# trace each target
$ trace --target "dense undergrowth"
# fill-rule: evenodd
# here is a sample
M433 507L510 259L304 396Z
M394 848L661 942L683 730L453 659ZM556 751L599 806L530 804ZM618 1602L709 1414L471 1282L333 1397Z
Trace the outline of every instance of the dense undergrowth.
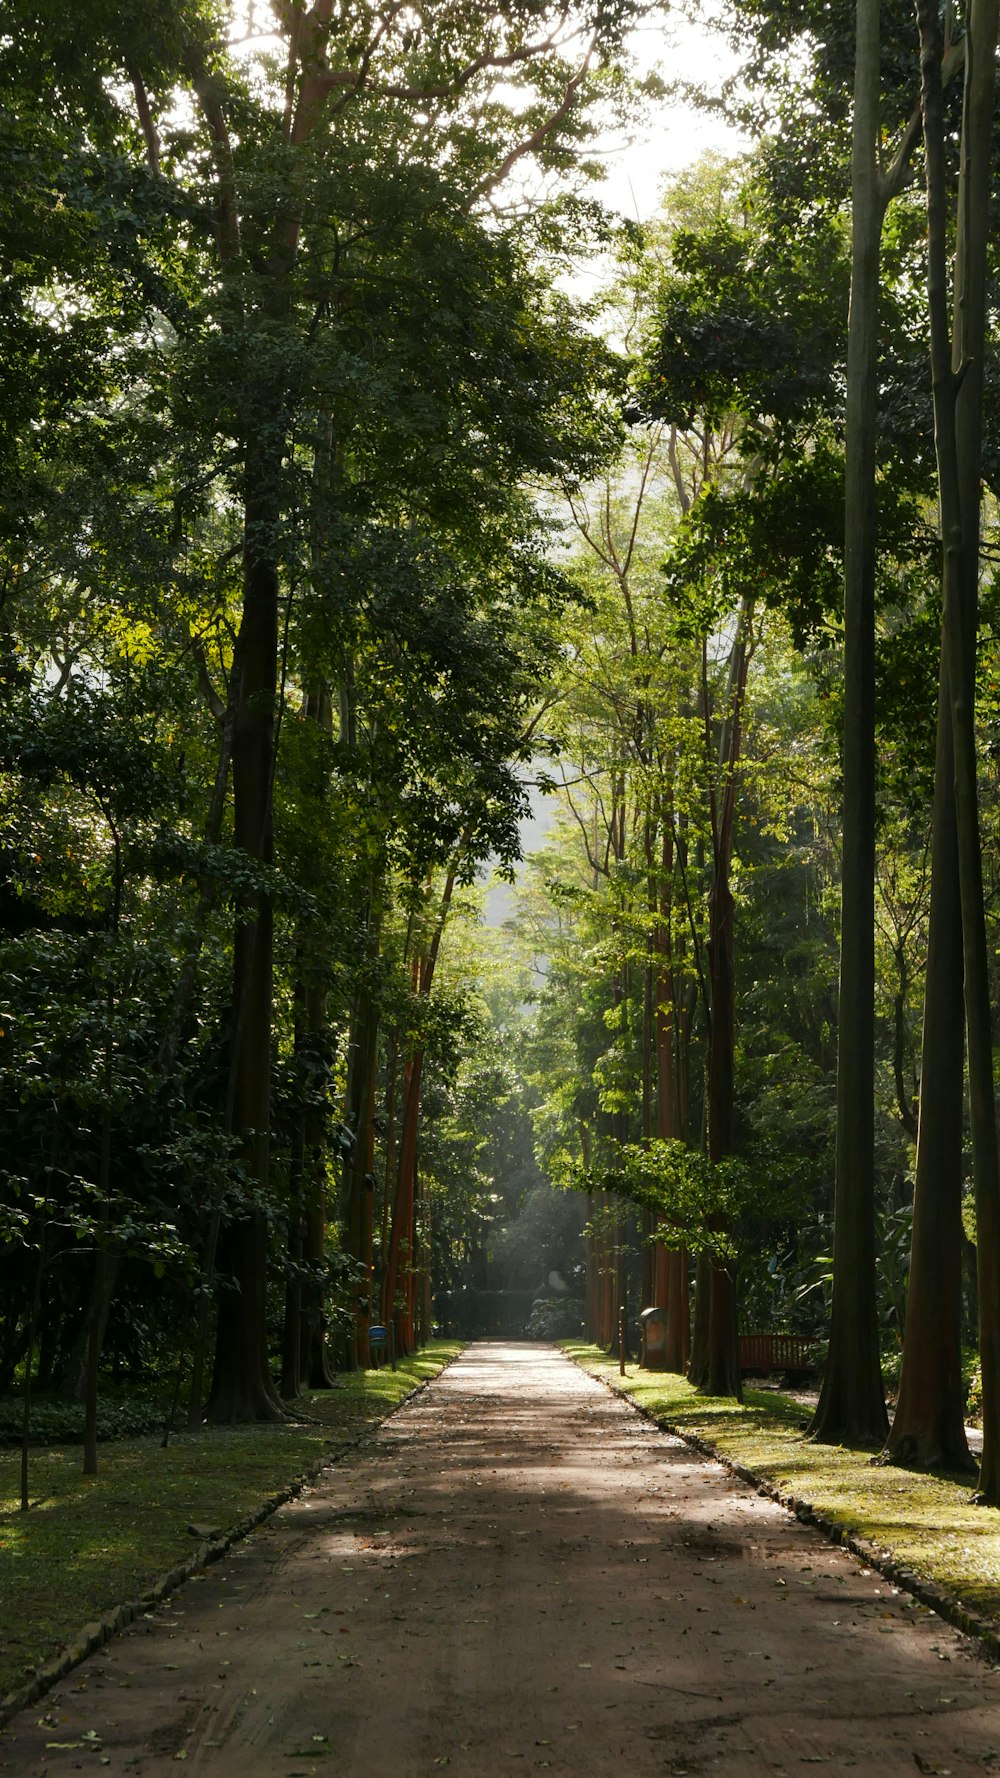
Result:
M158 1437L127 1438L102 1446L98 1476L89 1480L82 1475L78 1446L50 1446L32 1453L29 1513L18 1512L18 1452L0 1450L0 1697L9 1692L32 1668L55 1656L75 1631L120 1603L143 1594L158 1577L192 1554L197 1542L190 1526L222 1532L252 1513L329 1453L334 1458L454 1356L459 1344L438 1341L398 1366L340 1376L335 1389L307 1394L297 1405L303 1417L283 1423L207 1429L175 1435L164 1451Z

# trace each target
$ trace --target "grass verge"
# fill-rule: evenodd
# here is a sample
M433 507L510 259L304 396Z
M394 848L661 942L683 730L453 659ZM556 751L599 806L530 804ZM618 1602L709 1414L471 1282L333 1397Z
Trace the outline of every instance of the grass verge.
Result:
M13 1690L34 1668L58 1655L79 1627L148 1592L158 1578L193 1556L200 1538L188 1526L223 1533L264 1508L269 1499L354 1443L421 1384L436 1375L460 1349L459 1343L434 1342L393 1372L387 1367L340 1377L336 1389L305 1395L298 1405L309 1420L175 1434L165 1452L156 1437L142 1437L100 1446L98 1476L83 1478L80 1446L47 1447L31 1452L30 1512L19 1512L19 1452L0 1450L0 1699Z
M646 1371L630 1364L623 1379L617 1362L594 1345L565 1341L562 1348L583 1368L629 1398L668 1429L705 1445L782 1496L810 1507L812 1516L889 1562L895 1573L907 1575L958 1605L958 1612L947 1614L967 1629L985 1624L1000 1632L1000 1511L973 1504L974 1482L967 1477L931 1475L872 1460L871 1453L815 1443L804 1435L807 1414L800 1403L770 1391L746 1390L744 1403L701 1395L682 1377Z

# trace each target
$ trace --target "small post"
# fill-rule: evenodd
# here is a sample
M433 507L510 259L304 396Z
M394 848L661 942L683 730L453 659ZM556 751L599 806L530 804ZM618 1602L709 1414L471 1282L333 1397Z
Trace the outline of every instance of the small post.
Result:
M394 1315L389 1316L387 1330L391 1370L395 1373L397 1369L396 1358L395 1327Z
M621 1377L626 1375L625 1343L626 1308L623 1303L619 1308L618 1331L619 1355L619 1368Z

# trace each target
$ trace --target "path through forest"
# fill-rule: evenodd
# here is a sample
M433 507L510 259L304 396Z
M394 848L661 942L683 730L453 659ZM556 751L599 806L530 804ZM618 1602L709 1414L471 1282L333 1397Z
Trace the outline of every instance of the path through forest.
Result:
M1000 1772L1000 1680L966 1640L857 1562L648 1423L550 1347L477 1343L384 1427L370 1446L344 1461L153 1617L135 1625L0 1735L3 1773L175 1774L178 1766L216 1778L401 1778L547 1771L588 1778L718 1772L741 1778L823 1764L876 1774Z

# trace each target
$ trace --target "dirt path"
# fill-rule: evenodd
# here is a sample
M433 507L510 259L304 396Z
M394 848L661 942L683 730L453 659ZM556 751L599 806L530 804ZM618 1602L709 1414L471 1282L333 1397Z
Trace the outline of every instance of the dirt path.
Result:
M823 1764L874 1775L1000 1772L1000 1682L959 1635L788 1516L650 1425L550 1348L481 1343L383 1427L373 1446L342 1464L154 1617L136 1625L0 1735L0 1768L7 1773L162 1775L183 1769L213 1778L410 1778L448 1768L456 1778L545 1770L586 1778L717 1772L741 1778Z

